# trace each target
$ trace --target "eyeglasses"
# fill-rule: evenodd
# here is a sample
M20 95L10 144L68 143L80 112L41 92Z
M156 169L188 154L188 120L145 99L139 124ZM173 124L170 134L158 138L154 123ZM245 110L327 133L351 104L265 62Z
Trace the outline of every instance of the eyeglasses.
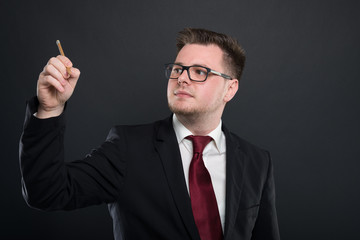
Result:
M196 65L192 66L183 66L179 64L169 63L170 64L165 64L165 75L167 79L175 79L179 78L183 71L187 69L188 76L190 80L198 82L202 82L206 81L207 78L210 72L211 73L217 75L229 80L233 79L229 76L206 67Z

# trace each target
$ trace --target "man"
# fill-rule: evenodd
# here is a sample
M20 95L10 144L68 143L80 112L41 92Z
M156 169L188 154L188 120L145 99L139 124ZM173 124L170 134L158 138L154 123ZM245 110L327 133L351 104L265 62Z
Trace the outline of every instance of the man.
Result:
M38 78L37 97L28 103L23 135L20 144L22 178L24 198L30 206L44 210L73 209L96 204L107 203L113 220L115 239L200 239L204 240L221 239L243 239L266 240L279 239L277 220L275 206L275 192L272 165L269 153L239 138L222 125L221 118L225 106L236 94L245 59L244 51L235 40L228 36L202 29L188 29L180 31L177 42L178 52L175 63L166 65L165 72L169 79L167 93L169 108L174 113L171 117L151 124L132 126L116 126L110 132L105 142L83 159L69 163L63 161L64 152L63 147L65 110L65 104L72 94L80 74L79 70L73 67L71 61L63 56L52 57ZM71 75L67 74L67 68L71 68Z

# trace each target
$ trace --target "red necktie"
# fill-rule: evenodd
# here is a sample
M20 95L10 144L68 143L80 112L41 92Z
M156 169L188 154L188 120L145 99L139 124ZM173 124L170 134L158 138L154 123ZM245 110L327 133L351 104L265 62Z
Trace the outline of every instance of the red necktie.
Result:
M204 164L202 156L203 151L206 145L212 141L212 138L208 136L188 136L187 138L193 142L193 157L190 165L189 174L189 186L192 209L196 225L198 229L201 240L223 240L222 228L217 203L209 173Z

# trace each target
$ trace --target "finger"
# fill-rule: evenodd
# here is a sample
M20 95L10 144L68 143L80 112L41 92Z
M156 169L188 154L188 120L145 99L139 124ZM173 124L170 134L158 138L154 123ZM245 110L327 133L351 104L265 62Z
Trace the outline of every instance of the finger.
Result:
M73 65L69 58L65 57L67 56L62 55L58 55L57 58L65 65L67 73L66 76L69 77L70 77L71 73L71 69Z
M68 80L69 83L74 89L75 87L80 75L80 70L76 68L71 68L71 76Z
M52 64L49 64L44 67L44 76L50 75L51 76L56 79L63 85L67 84L66 83L66 81L61 72Z
M49 60L48 65L52 65L62 74L63 78L69 78L69 74L67 72L66 67L62 61L59 59L54 57Z
M67 56L58 55L56 58L60 60L64 65L66 67L71 68L73 65L69 58L65 57Z
M51 86L58 90L60 92L64 92L65 90L64 88L57 79L54 78L50 75L48 75L43 78L43 79L45 83L46 84Z
M80 74L80 70L76 68L72 67L71 70L71 76L69 77L74 78L79 78Z

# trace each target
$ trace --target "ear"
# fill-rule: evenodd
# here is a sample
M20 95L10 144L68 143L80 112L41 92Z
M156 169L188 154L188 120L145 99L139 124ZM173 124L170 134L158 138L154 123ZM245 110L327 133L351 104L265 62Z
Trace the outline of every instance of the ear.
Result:
M235 95L238 89L239 81L236 79L231 79L233 80L228 80L229 82L227 87L227 91L224 97L224 102L229 102Z

